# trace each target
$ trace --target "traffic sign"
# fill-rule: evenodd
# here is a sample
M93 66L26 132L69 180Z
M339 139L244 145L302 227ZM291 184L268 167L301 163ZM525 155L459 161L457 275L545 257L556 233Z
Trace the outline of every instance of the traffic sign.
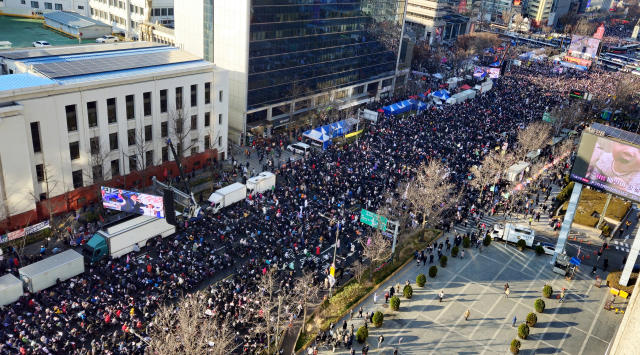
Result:
M330 275L335 278L335 267L332 265L330 268Z
M388 220L386 217L383 217L371 212L364 209L361 209L361 213L360 222L366 224L375 228L378 228L378 224L380 221L382 225L381 228L385 232Z
M551 124L555 123L556 119L557 118L552 117L548 112L545 112L543 115L543 116L542 120L546 122L553 123Z

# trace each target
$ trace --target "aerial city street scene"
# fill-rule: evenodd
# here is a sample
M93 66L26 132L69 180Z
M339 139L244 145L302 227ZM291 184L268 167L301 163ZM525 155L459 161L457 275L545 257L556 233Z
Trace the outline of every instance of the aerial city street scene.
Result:
M640 297L634 289L640 272L640 9L639 0L0 0L0 355L315 355L319 354L366 355L640 355Z

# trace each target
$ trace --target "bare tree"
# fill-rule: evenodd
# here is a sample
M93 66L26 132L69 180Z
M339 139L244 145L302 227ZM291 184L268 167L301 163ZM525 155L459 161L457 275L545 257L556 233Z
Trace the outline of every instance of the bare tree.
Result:
M521 15L523 14L516 14L513 19L513 23L515 31L515 32L522 31L522 29L521 28L525 21L525 18Z
M551 124L553 128L554 135L557 136L563 128L572 129L576 127L581 122L585 120L589 112L589 108L585 106L582 102L577 101L575 102L570 102L564 105L554 107L549 113L552 120Z
M450 182L448 178L448 173L443 164L434 159L427 163L422 163L416 170L414 174L415 178L411 183L407 190L407 199L410 209L418 215L422 215L422 223L423 229L427 224L432 225L439 219L442 213L457 202L457 198L452 196L455 185Z
M515 9L511 7L509 7L508 10L503 10L502 13L502 18L504 25L509 26L511 23L511 21L516 13Z
M175 147L179 162L178 160L177 164L184 165L185 152L189 152L193 148L197 148L201 138L201 132L196 123L197 119L195 115L191 115L191 110L187 103L186 99L176 98L176 105L170 105L168 111L168 118L169 134Z
M310 102L310 98L303 99L311 95L311 90L299 80L296 80L289 84L290 85L289 89L287 93L287 97L288 101L281 107L281 111L288 113L289 118L288 123L293 124L294 122L294 112L300 110L307 108L311 106Z
M482 199L484 192L484 188L489 185L496 182L496 180L498 173L494 170L491 162L492 158L490 155L486 155L483 160L481 166L477 166L471 170L474 178L470 181L470 185L476 189L480 190L479 198Z
M204 141L204 148L208 153L211 165L209 169L211 178L211 189L213 190L215 183L216 177L220 172L217 165L219 154L225 151L219 143L221 139L221 130L215 131L213 129L213 124L211 127L206 133Z
M107 142L100 142L100 136L89 138L86 148L88 158L83 167L82 172L85 179L89 181L89 186L94 185L96 188L96 196L101 196L101 187L105 181L109 179L112 174L111 163L111 150Z
M136 171L136 175L138 175L140 179L142 188L146 187L150 172L150 168L157 165L162 161L154 155L155 152L151 149L153 146L153 140L151 128L147 131L146 130L143 121L139 121L137 125L129 134L133 135L127 139L133 140L133 150L135 159L129 159L130 164L129 165L130 171Z
M366 265L358 260L352 264L351 269L356 280L359 284L361 284L362 278L366 269Z
M303 310L303 316L300 320L304 328L307 318L307 310L309 307L314 308L321 303L322 299L319 298L320 286L314 282L315 280L315 276L312 272L303 271L303 275L295 279L294 288L298 293L298 299Z
M20 237L12 235L10 231L19 227L26 228L31 222L32 214L28 213L22 216L15 216L20 214L17 206L10 202L7 197L4 201L0 201L0 228L8 235L9 239L7 243L13 249L20 263L20 267L24 265L24 248L26 244L27 236L25 235Z
M376 267L380 265L382 261L388 260L391 256L391 243L389 239L382 234L381 230L375 229L373 233L368 237L361 239L361 243L363 247L362 256L366 258L370 259L369 270L369 281L373 281L373 274Z
M30 195L34 198L35 201L39 201L45 208L45 212L49 214L49 221L52 234L59 239L63 234L59 234L59 230L55 220L56 214L66 208L66 206L69 200L69 192L61 181L57 179L53 171L53 167L45 161L43 165L41 178L44 185L44 199L40 199L40 195L36 194L33 190L29 191ZM57 197L61 196L63 197L51 199L53 197Z
M158 309L152 325L149 329L148 348L150 354L165 355L173 355L177 354L196 355L206 354L225 355L232 351L234 347L234 331L228 322L223 319L222 315L212 314L208 307L207 301L202 293L182 298L176 303L164 303Z
M534 122L524 129L519 131L517 140L518 150L518 159L524 161L526 155L530 152L536 149L543 148L544 146L549 140L551 136L551 130L549 126L543 122Z

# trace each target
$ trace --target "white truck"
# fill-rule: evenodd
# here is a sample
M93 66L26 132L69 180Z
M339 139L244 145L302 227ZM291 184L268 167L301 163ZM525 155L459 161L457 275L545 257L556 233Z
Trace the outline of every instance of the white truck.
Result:
M23 283L17 278L10 274L0 277L0 306L4 306L12 303L17 301L23 294Z
M83 245L82 252L86 264L91 265L95 265L100 262L104 262L109 256L116 258L133 251L136 243L140 247L144 247L149 239L156 237L159 235L163 238L175 233L175 226L168 224L165 219L146 216L132 216L119 221L103 230L98 231L87 243Z
M247 194L247 187L240 183L235 183L228 186L222 188L212 193L208 199L209 202L211 202L211 207L214 213L216 213L223 208L231 205L246 198Z
M492 232L494 240L501 240L513 243L517 243L520 239L525 240L527 246L532 248L535 236L535 231L532 229L522 225L516 225L508 223L504 225L502 224L495 224Z
M19 269L19 275L25 289L32 293L43 290L56 284L57 280L64 281L80 274L84 272L84 259L81 254L73 250L70 250L54 255L43 260Z
M270 190L275 187L276 181L276 177L273 173L269 172L263 172L259 174L259 175L247 180L246 184L247 194L261 193L265 191Z

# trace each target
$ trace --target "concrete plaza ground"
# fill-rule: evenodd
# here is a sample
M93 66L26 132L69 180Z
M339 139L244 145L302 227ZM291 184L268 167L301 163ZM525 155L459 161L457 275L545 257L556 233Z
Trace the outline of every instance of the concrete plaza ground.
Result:
M591 269L580 269L576 278L566 282L564 277L552 272L551 257L546 255L538 256L531 250L520 251L511 245L505 247L504 243L493 242L481 253L475 248L466 250L464 259L450 259L445 269L439 266L436 278L428 277L429 264L418 267L412 262L378 290L378 305L373 305L373 295L361 304L366 312L381 311L386 315L381 328L370 327L368 342L372 354L392 354L397 347L400 354L510 354L509 348L511 340L517 337L517 329L511 325L513 316L517 317L516 326L524 323L528 312L534 312L533 303L538 298L544 299L546 306L544 313L538 314L538 323L530 329L530 335L522 344L519 354L567 354L571 355L604 354L624 314L602 309L610 294L607 286L595 287L595 275L590 275ZM410 300L401 297L401 310L394 312L384 305L384 294L393 285L400 284L402 288L409 279L415 292ZM555 292L551 300L543 298L542 289L545 284L551 284ZM417 287L415 280L419 273L427 274L427 284L422 288ZM566 301L560 304L556 297L563 286L566 290ZM627 302L619 297L613 306L624 310ZM504 298L504 283L510 283L510 298ZM377 349L377 339L381 333L385 338L382 348ZM354 318L356 329L364 323L362 319ZM444 301L440 303L438 297L439 291L444 291ZM354 341L355 352L360 353L361 345ZM467 309L471 315L466 322L463 315ZM347 353L343 346L337 353ZM342 327L342 318L335 327ZM320 352L327 352L327 348L320 348Z

